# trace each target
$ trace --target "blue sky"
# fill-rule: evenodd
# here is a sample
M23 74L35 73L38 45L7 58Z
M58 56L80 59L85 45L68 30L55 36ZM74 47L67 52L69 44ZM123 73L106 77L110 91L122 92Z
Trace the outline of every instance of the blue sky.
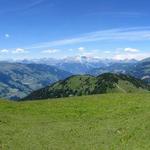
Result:
M6 0L0 0L0 60L5 59L22 59L29 58L27 59L49 57L60 58L69 56L84 55L91 57L122 59L133 59L131 58L141 59L146 57L150 57L150 8L149 10L150 0L84 0L12 0L14 1Z

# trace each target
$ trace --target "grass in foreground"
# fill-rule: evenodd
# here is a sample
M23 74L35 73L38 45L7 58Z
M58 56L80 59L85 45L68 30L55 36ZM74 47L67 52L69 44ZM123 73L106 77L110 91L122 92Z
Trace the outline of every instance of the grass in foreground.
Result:
M137 150L150 149L150 142L149 144L150 136L150 94L109 94L107 95L99 95L84 97L69 98L57 100L52 100L28 102L20 102L20 103L4 101L0 101L0 150L70 150Z

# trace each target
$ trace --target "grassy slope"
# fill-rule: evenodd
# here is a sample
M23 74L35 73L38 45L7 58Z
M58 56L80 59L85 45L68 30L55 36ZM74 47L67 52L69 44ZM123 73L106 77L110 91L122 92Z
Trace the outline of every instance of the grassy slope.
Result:
M150 94L109 94L105 95L99 95L84 97L77 97L66 99L47 101L33 101L16 103L14 102L0 101L0 149L9 150L7 149L16 150L30 150L34 149L39 150L109 150L134 150L150 149L150 142L149 144L150 136Z

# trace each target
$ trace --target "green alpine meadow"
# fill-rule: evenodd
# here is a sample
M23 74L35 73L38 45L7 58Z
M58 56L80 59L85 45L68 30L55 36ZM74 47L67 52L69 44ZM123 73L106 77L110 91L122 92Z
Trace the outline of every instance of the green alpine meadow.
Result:
M150 0L0 0L0 150L150 150L150 18Z
M34 150L32 149L41 150L146 150L150 149L150 143L149 145L150 135L150 93L133 93L131 94L105 94L89 96L74 97L66 98L35 101L16 102L12 101L0 100L0 149L5 150Z

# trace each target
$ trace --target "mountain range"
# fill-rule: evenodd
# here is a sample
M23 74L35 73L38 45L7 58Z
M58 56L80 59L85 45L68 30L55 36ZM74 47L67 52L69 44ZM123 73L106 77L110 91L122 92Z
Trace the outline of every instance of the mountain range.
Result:
M141 61L131 61L127 63L125 62L111 63L107 66L105 66L98 68L91 69L91 70L86 73L89 74L90 74L95 76L100 75L100 74L109 72L114 73L121 73L133 76L134 77L144 80L146 82L150 83L150 58L146 58L148 59L145 59Z
M73 75L83 75L88 74L95 77L105 73L119 73L129 75L142 80L147 83L150 83L150 58L145 59L141 61L134 60L114 60L104 59L82 56L79 56L75 57L71 57L60 59L38 59L28 60L14 61L0 62L0 97L2 97L15 100L18 99L25 97L32 92L39 89L43 88L56 82L67 78Z
M49 65L54 66L61 69L71 73L75 75L78 74L86 74L93 70L93 69L97 69L101 68L103 69L108 67L112 65L113 64L118 66L119 65L123 63L129 66L129 65L137 63L138 61L133 59L131 60L119 60L107 59L103 59L95 57L79 56L75 56L73 57L68 57L60 59L48 58L39 59L25 60L19 61L20 63L27 64L33 63L38 64L45 64Z

